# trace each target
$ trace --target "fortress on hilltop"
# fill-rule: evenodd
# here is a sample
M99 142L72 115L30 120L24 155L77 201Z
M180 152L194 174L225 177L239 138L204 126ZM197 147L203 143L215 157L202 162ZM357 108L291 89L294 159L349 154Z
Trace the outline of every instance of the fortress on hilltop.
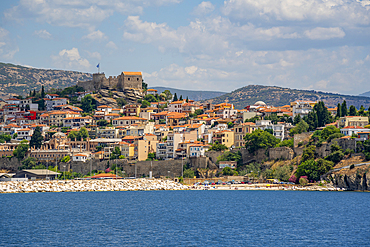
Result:
M101 89L113 89L117 91L124 91L128 89L142 90L142 72L123 72L117 76L110 76L106 78L104 73L97 73L93 74L93 79L88 81L78 81L77 85L82 87L88 91L98 91Z

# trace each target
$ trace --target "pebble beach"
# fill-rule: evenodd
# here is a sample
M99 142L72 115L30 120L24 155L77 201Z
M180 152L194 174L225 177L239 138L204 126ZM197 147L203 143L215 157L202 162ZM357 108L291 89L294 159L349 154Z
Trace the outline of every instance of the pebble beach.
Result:
M150 190L185 190L189 188L188 186L180 184L170 180L154 179L111 179L107 180L63 180L41 181L18 181L0 182L0 193L21 193L44 192L74 192L97 191L137 191L141 190L145 191Z

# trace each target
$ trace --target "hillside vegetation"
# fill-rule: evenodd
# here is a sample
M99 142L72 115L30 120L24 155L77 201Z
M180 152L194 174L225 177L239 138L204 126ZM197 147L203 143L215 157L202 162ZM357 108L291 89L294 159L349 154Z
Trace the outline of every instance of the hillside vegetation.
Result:
M280 106L286 105L296 100L311 101L324 101L325 105L329 107L336 107L338 103L342 103L345 99L348 105L354 105L358 110L362 104L367 108L370 104L370 97L356 96L344 95L314 91L293 89L274 86L249 85L218 97L205 101L211 103L221 103L227 101L230 103L234 104L237 109L241 109L258 101L262 101L269 105Z
M26 67L7 63L0 63L0 98L5 99L13 95L25 95L29 94L30 90L40 90L42 85L44 85L46 91L52 88L64 88L76 85L78 80L88 80L92 78L92 74L73 71L54 70L48 69L39 69Z

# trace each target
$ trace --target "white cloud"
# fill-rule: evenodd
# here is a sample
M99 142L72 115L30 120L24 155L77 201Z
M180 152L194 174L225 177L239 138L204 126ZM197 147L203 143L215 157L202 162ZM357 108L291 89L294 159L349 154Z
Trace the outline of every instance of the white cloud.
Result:
M51 56L53 63L56 67L64 69L79 70L84 70L84 71L88 70L91 66L88 60L84 58L81 57L77 48L73 48L70 50L64 49L59 52L58 55L53 55Z
M106 45L107 48L110 49L114 50L118 49L118 48L114 42L113 41L109 41Z
M15 42L9 37L9 31L1 27L0 28L0 58L6 60L10 61L9 60L13 59L14 55L19 51L19 49Z
M102 32L99 30L95 31L90 32L88 35L82 37L82 39L85 39L93 41L101 41L107 39L106 35Z
M144 7L149 7L153 5L159 6L163 5L174 4L181 2L180 0L108 0L77 0L73 1L69 0L41 0L37 1L27 0L20 0L19 4L5 11L4 15L6 19L19 22L23 21L26 19L32 19L42 23L46 23L57 26L77 27L88 28L94 31L95 26L116 12L123 14L141 14Z
M334 38L342 38L345 36L345 32L340 28L339 27L331 28L316 27L315 29L305 31L304 34L306 37L312 40L326 40Z
M88 53L89 57L99 60L101 60L101 54L99 52L95 52L85 51Z
M206 3L205 1L203 2L194 8L192 14L200 16L208 14L214 11L215 7L212 3L208 1Z
M273 22L277 20L280 21L303 21L308 20L316 22L328 21L335 23L341 23L344 25L354 25L358 24L362 25L366 25L370 23L369 9L358 1L338 0L323 1L321 0L263 0L259 1L251 0L226 0L221 11L228 16L244 20L249 20L255 18L259 18L264 20Z
M34 35L35 35L43 39L51 39L52 37L52 36L48 31L44 30L36 30L35 32L34 30Z

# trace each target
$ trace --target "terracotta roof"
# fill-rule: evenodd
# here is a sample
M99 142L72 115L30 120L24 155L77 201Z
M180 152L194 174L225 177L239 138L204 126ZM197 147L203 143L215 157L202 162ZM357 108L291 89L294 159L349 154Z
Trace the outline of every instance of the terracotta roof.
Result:
M156 92L158 91L154 89L147 89L147 91Z
M73 156L86 157L89 155L83 154L76 154Z
M143 74L140 72L128 72L126 71L122 73L125 75L135 75L140 76Z
M98 179L107 178L118 179L122 179L122 177L118 176L114 175L116 174L106 173L100 173L102 174L98 174L91 177L91 178L95 179L93 178Z
M343 129L366 129L364 127L356 126L349 126L342 128Z

